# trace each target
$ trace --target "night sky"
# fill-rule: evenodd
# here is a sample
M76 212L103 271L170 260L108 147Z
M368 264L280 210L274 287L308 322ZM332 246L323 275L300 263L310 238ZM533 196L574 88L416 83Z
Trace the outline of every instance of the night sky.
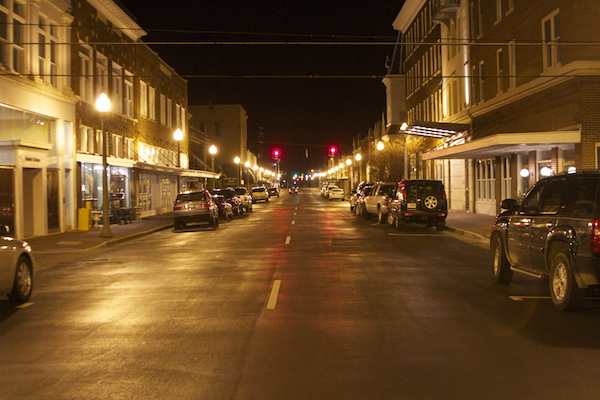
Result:
M342 153L351 153L352 136L365 135L385 110L385 88L379 77L385 75L385 57L392 54L396 34L391 25L402 5L403 0L352 0L338 1L324 0L224 1L184 0L174 1L120 0L137 19L137 23L148 32L144 42L180 41L185 42L333 42L328 44L279 45L150 45L164 60L189 81L189 105L212 104L241 104L248 113L249 148L256 153L260 152L257 140L259 130L264 133L264 156L268 159L272 148L277 147L283 150L282 170L297 173L322 166L326 157L327 147L332 144L339 146ZM357 42L389 42L390 46L374 45L349 46L334 43ZM336 78L283 78L284 76L332 76ZM349 78L357 76L377 76L377 78Z

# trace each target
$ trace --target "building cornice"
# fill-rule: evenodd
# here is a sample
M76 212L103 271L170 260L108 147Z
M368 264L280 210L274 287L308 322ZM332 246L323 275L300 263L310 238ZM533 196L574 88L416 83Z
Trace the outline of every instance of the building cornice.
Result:
M112 0L87 0L93 7L101 13L117 28L133 41L137 41L142 37L148 34L124 11Z
M397 16L394 21L392 25L394 28L396 30L403 33L408 29L424 5L428 0L406 0Z

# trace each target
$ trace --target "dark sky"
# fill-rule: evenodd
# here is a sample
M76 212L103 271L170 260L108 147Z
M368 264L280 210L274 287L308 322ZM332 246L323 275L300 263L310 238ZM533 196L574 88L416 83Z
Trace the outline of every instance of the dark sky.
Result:
M292 173L304 172L310 168L320 168L325 160L327 147L332 144L338 145L343 153L350 153L353 136L365 134L381 116L385 106L385 89L380 78L348 78L358 76L381 76L385 74L386 55L392 55L393 45L339 45L340 42L394 42L396 34L391 25L404 0L261 0L230 1L224 0L184 0L174 1L120 0L137 18L137 23L149 33L143 40L147 42L175 41L190 42L267 42L271 41L332 42L326 45L309 44L297 45L151 45L153 49L181 75L189 79L189 104L241 104L248 113L249 148L258 153L257 134L260 128L264 133L264 153L267 158L272 148L279 147L283 150L282 169ZM190 75L233 76L267 76L271 78L199 78ZM333 76L338 78L283 78L290 75L301 76ZM308 148L309 158L304 157Z

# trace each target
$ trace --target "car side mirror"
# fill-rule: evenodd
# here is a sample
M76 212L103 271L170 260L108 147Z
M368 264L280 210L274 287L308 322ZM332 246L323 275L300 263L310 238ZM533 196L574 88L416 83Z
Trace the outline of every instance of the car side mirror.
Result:
M10 236L10 228L6 225L0 225L0 236L4 237L5 236Z
M514 199L503 199L501 203L501 208L506 210L511 211L515 210L518 206L518 204L516 200Z

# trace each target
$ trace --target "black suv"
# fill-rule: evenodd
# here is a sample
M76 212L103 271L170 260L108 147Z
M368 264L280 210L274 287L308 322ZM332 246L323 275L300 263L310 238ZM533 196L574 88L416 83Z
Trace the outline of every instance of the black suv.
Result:
M502 200L501 208L509 210L498 215L493 226L490 238L493 264L493 276L497 283L509 283L514 270L541 278L548 278L552 302L560 310L573 310L581 308L587 289L600 286L600 231L599 204L600 171L595 172L560 175L540 180L529 191L520 205L513 199Z
M395 199L389 203L389 212L387 216L387 220L388 224L394 226L399 230L403 228L406 223L420 223L429 226L435 226L438 231L444 230L447 213L447 200L443 182L435 180L406 180L398 183L398 188L396 192Z

